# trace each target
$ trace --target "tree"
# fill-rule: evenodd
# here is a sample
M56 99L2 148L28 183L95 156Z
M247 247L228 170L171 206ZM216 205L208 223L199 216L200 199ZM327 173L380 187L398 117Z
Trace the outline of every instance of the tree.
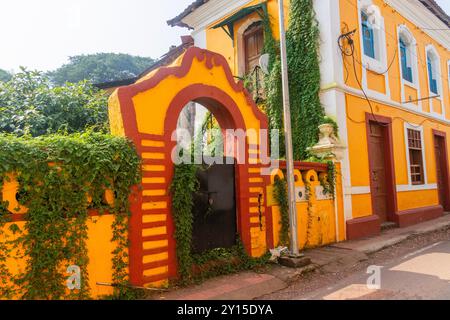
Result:
M99 131L106 131L108 121L107 110L107 97L86 81L75 83L68 83L63 86L53 86L49 78L41 72L35 71L31 72L23 69L21 73L15 74L9 82L0 82L0 132L21 135L29 134L33 136L37 136L62 131L69 133L83 131L90 127Z
M0 82L6 82L10 80L12 76L10 73L4 70L0 69Z
M53 72L49 72L49 76L54 83L58 85L62 85L66 82L70 82L74 83L79 81L88 80L94 83L100 83L121 80L136 77L155 62L152 58L133 56L126 54L102 53L97 54L73 56L69 58L69 63L64 65Z

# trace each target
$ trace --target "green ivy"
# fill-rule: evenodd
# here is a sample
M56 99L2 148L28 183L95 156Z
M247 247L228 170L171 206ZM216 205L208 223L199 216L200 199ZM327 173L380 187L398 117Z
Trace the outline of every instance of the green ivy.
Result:
M214 276L236 272L255 268L255 267L264 265L268 259L267 255L256 259L248 256L242 243L239 239L236 246L228 249L222 248L218 248L199 254L192 254L192 246L194 194L199 190L199 184L196 173L201 167L197 165L185 164L175 165L175 170L170 189L172 196L172 210L175 227L176 253L177 257L179 278L177 284L185 285Z
M21 188L19 202L29 209L25 217L24 231L13 244L23 249L22 255L28 257L25 270L13 278L18 294L25 299L86 299L90 297L87 268L89 262L86 243L88 232L86 223L89 218L88 210L95 209L102 213L107 211L116 216L113 228L113 240L118 246L113 255L114 282L119 284L127 281L127 219L129 215L129 202L130 188L140 181L140 161L132 143L126 139L98 133L85 133L69 135L53 135L36 138L0 135L0 178L11 172L16 173ZM68 292L65 282L68 276L65 272L69 265L76 265L81 268L82 278L81 289ZM104 200L105 189L111 189L115 196L114 206L110 207ZM0 214L5 220L11 215L3 204ZM88 195L92 196L92 202L88 203Z
M326 155L323 157L311 156L306 160L309 162L314 162L327 164L327 178L325 181L324 179L320 179L320 183L323 188L325 193L333 197L333 199L335 198L336 178L336 166L334 162L330 160L326 160L333 154L328 154L330 155Z
M335 198L336 180L336 167L334 162L332 161L327 161L328 170L327 171L327 179L326 183L321 183L324 188L325 193L329 195L334 199Z
M258 258L249 257L242 242L239 238L237 244L230 248L218 248L210 250L200 254L193 255L193 268L192 281L199 282L209 278L238 272L246 270L250 270L255 268L262 267L267 263L270 253Z
M6 211L6 204L0 200L0 238L4 240L0 242L0 297L7 299L13 299L15 294L14 287L10 281L13 277L7 266L7 261L10 257L12 250L11 242L6 238L6 234L4 230L5 224L10 221L10 218L1 214L1 213ZM2 183L0 180L0 190Z
M292 128L293 152L295 160L302 160L308 157L307 148L318 142L318 126L322 123L325 113L319 99L320 87L320 67L318 54L319 44L319 32L318 23L315 17L312 0L291 0L289 25L286 34L289 77L289 85L292 123L295 124ZM266 77L266 87L267 93L266 109L270 122L270 129L280 129L280 142L284 142L283 131L283 110L281 76L281 64L279 54L277 54L272 40L266 37L268 50L271 54L269 69L269 73ZM280 156L285 154L284 144L280 143Z
M188 280L191 276L192 260L191 252L193 227L193 207L194 205L193 194L199 190L199 184L196 175L199 166L187 164L181 164L175 166L174 176L170 188L172 195L172 201L173 217L175 225L175 233L174 237L177 244L176 248L176 252L178 263L178 271L182 279Z
M264 29L264 53L269 54L269 64L268 66L269 74L264 76L264 85L266 97L263 108L269 119L269 127L270 131L274 130L278 130L280 143L279 147L280 157L285 154L284 134L283 119L283 107L282 102L283 100L282 93L281 65L279 48L279 44L274 38L269 16L262 16Z
M273 195L280 208L280 220L281 224L280 233L280 245L285 246L289 246L289 229L290 225L289 216L289 209L287 187L287 183L285 179L276 179L274 185Z

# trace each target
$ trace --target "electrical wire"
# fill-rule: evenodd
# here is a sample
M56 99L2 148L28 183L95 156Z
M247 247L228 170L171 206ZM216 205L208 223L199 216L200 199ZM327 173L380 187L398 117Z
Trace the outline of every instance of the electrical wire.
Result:
M438 31L450 31L450 28L430 28L416 27L417 29L422 30Z
M363 94L365 99L367 102L374 121L379 125L385 127L390 126L390 124L382 123L378 121L371 101L362 85L357 73L356 64L355 51L354 42L351 36L355 33L356 29L355 31L341 35L338 39L339 48L344 56L351 57L353 64L352 63L354 75L358 85ZM421 122L418 125L410 123L409 121L401 117L393 117L392 120L401 120L406 123L412 127L416 128L420 128L425 122L430 120L426 118ZM351 121L358 124L364 123L367 121L358 121L353 119L349 116L348 109L348 104L346 104L346 110L347 118ZM345 38L350 48L350 54L346 51L342 42Z
M410 49L410 53L417 58L419 63L421 64L422 70L425 70L425 74L428 66L422 61L421 57L416 54L412 51ZM397 37L392 34L384 28L381 26L377 26L388 35L396 42L398 41ZM447 79L442 76L441 70L437 70L437 74L441 79L441 80L445 82ZM357 5L356 5L350 0L346 0L348 3L358 10L360 10ZM395 21L394 22L396 23L393 24L399 24ZM395 49L398 51L398 48ZM416 28L418 28L417 25Z
M378 75L384 75L389 72L393 64L396 59L398 52L398 48L396 48L395 52L391 61L386 71L382 72L378 72L367 68L362 62L355 58L355 59L358 63L359 64L365 69L370 71Z

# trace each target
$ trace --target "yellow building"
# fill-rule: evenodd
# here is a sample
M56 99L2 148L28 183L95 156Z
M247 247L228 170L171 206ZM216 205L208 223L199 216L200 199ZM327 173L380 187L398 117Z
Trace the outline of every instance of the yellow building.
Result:
M347 240L380 233L381 226L395 224L401 227L437 217L450 209L450 195L447 136L450 132L450 96L449 92L450 54L450 19L440 7L432 0L312 0L320 28L321 100L327 114L335 119L339 127L339 136L342 145L338 157L342 164L342 178ZM241 77L251 72L256 66L263 49L264 39L261 11L268 13L274 34L278 35L277 0L197 0L178 16L168 22L171 26L191 27L196 46L220 53L226 58L235 76ZM289 1L285 0L285 8L289 9Z

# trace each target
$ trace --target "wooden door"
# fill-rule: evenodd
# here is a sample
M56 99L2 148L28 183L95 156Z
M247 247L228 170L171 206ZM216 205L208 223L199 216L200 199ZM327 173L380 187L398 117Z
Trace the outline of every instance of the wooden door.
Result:
M448 179L447 162L445 142L445 138L436 134L434 137L435 149L436 170L437 178L437 182L439 198L439 203L445 208L447 208L448 200Z
M248 30L244 33L245 55L245 70L246 74L253 72L255 68L259 65L259 59L262 54L264 45L264 35L262 25L261 23L257 23L251 26L250 26Z
M387 177L386 136L385 127L370 120L369 125L369 137L368 146L370 150L369 154L370 154L369 160L370 168L371 190L373 210L373 214L378 215L381 223L386 222L388 214L388 188Z

